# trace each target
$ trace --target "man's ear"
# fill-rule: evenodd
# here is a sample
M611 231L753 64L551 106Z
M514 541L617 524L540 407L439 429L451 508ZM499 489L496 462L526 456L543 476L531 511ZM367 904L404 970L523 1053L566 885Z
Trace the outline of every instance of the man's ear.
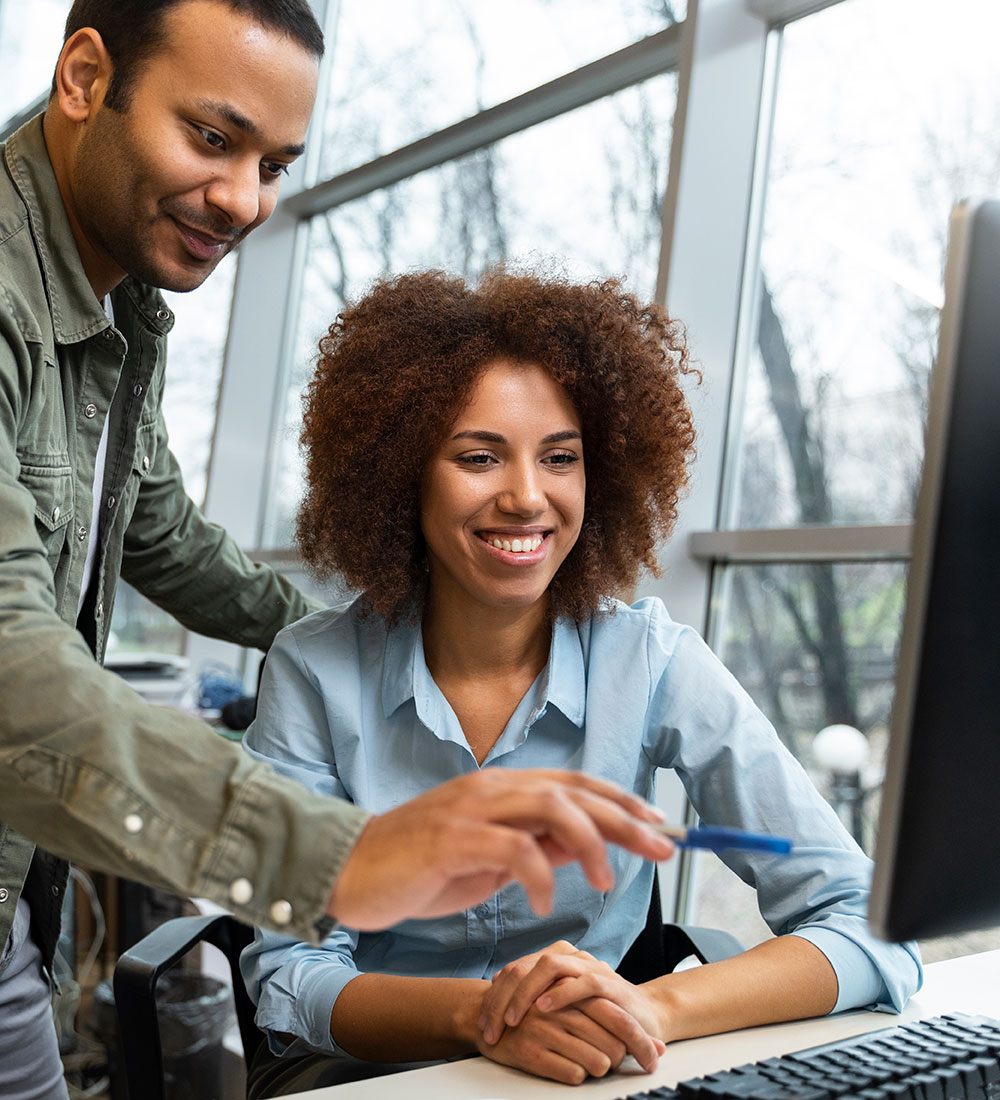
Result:
M111 61L100 34L93 28L86 27L75 32L64 44L57 64L55 76L55 89L60 111L72 122L84 123L102 103L111 77L112 67Z

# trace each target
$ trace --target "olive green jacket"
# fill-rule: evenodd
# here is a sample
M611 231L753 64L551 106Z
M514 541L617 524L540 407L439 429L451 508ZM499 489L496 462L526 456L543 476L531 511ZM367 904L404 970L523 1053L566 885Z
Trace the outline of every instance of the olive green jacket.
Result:
M119 575L193 631L265 649L281 627L313 609L313 604L274 571L251 562L221 528L209 523L185 494L162 416L165 340L174 319L158 292L127 278L113 293L114 325L110 324L84 273L36 117L1 146L0 193L0 820L0 903L0 948L5 942L36 843L56 856L186 895L209 897L245 920L316 940L331 886L368 815L344 802L316 797L257 763L195 718L144 703L120 678L100 668ZM77 610L91 519L95 459L105 413L110 419L94 593L77 624ZM59 915L37 912L39 891L31 890L36 934L48 942ZM57 911L62 885L59 873L50 871L49 905Z

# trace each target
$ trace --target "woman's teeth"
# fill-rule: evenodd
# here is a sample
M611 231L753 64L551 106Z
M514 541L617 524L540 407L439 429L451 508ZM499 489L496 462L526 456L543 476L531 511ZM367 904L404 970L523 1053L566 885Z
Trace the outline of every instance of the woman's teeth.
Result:
M488 544L498 549L510 552L519 553L531 552L538 549L543 541L543 537L535 535L521 539L503 539L496 537L491 537L484 539Z

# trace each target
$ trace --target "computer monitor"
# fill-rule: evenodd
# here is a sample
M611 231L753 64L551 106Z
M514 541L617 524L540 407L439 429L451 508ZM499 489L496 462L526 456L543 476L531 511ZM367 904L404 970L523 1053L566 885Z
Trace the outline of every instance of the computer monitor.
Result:
M1000 925L1000 200L961 203L952 214L938 360L932 372L925 460L915 524L869 918L876 932L893 942Z

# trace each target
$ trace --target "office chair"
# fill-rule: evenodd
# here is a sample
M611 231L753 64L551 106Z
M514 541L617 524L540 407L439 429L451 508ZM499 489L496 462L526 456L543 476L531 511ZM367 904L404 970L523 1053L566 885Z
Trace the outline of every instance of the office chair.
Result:
M158 978L201 941L218 947L226 957L233 976L233 993L245 1060L248 1066L264 1036L254 1022L254 1008L239 972L239 952L253 940L253 931L228 915L177 917L161 925L120 956L114 972L114 988L128 1092L130 1100L164 1100L163 1060L156 1012L155 991ZM663 923L658 880L655 876L645 925L617 969L619 974L636 984L672 971L679 962L692 955L705 964L739 954L744 949L736 938L722 930Z
M634 985L671 972L685 959L693 955L702 964L719 961L742 952L744 948L737 938L724 930L663 922L658 877L654 874L651 898L645 925L625 955L616 972Z
M236 1012L245 1058L248 1064L264 1035L254 1024L255 1008L246 990L239 969L239 952L253 940L253 930L227 914L173 918L165 922L120 956L115 968L113 986L129 1100L165 1100L163 1060L155 997L156 986L160 976L200 942L212 944L223 952L230 966Z

